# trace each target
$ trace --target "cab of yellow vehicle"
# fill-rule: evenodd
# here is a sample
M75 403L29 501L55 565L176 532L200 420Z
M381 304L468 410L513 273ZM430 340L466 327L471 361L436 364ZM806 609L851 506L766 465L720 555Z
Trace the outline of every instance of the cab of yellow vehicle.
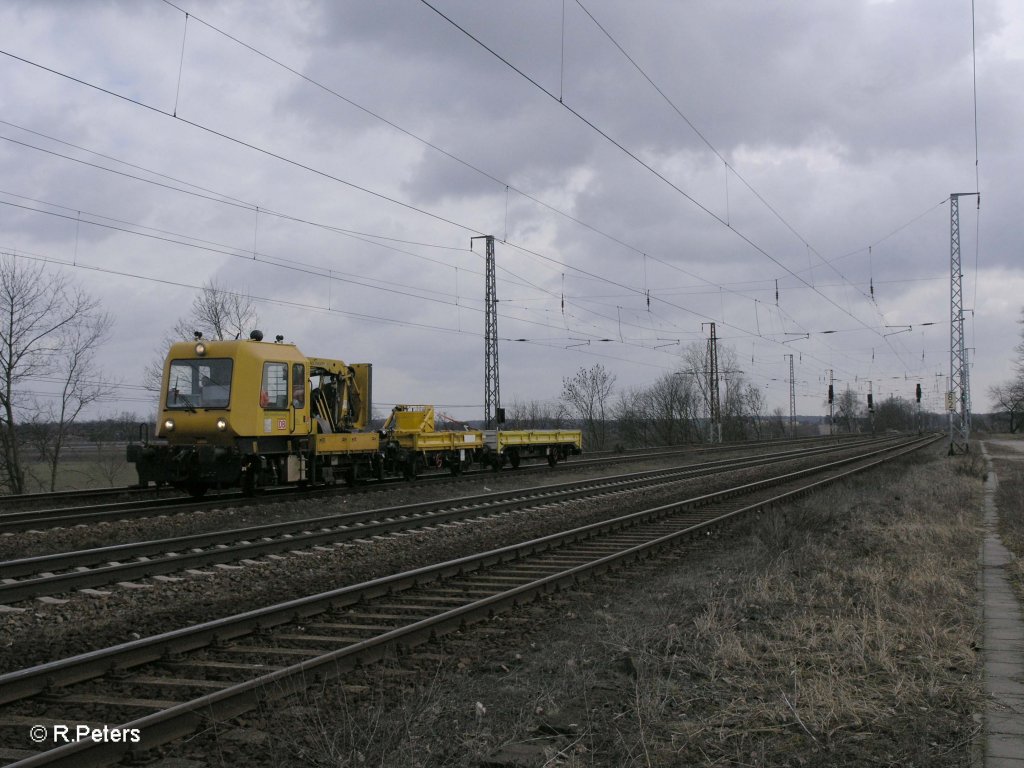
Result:
M204 340L197 334L195 341L172 344L164 366L156 442L127 446L127 460L136 465L140 484L169 484L200 497L210 488L240 487L245 491L288 483L326 482L338 476L355 478L361 469L365 474L380 466L378 434L364 431L370 423L372 367L369 363L349 365L339 360L309 358L279 335L274 342L264 342L262 332L255 331L245 340Z
M193 342L181 342L171 345L164 369L161 408L156 435L173 445L200 442L216 445L231 445L240 437L253 439L258 442L310 434L309 400L309 372L305 356L292 344L263 342L260 332L254 332L250 339L221 341L197 339Z

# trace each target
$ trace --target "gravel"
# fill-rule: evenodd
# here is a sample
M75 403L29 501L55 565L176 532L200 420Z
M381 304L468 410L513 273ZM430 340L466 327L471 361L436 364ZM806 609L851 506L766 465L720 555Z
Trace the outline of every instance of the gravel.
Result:
M47 598L18 606L17 611L0 614L0 672L6 672L272 604L479 552L708 492L755 475L751 469L706 479L686 481L657 489L622 493L546 508L527 509L470 522L344 544L325 551L322 547L281 558L263 558L250 564L203 568L201 574L178 573L171 579L147 579L134 586L109 585L93 592L65 594L66 602ZM452 494L451 485L404 484L383 493L346 495L340 498L297 500L266 506L180 514L152 520L105 523L88 530L88 536L112 541L152 538L266 522L312 517L340 511L399 505ZM459 495L554 483L666 466L665 461L614 467L611 471L573 470L570 464L549 475L507 472L457 484ZM82 548L83 531L77 528L14 535L32 542L46 536L51 547Z

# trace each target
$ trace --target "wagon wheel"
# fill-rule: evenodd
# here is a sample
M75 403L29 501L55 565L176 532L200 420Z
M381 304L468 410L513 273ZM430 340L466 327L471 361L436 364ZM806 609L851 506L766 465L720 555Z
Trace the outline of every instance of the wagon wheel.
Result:
M345 469L344 476L344 481L347 486L352 487L356 486L359 481L358 467L355 465L351 465Z
M188 494L194 498L202 498L206 493L209 487L205 484L200 482L195 482L187 485L185 489Z
M409 481L413 481L417 478L419 469L418 462L418 457L414 454L409 454L403 463L403 477Z
M243 458L242 463L240 483L242 492L246 496L252 496L255 494L259 471L259 459L254 456Z

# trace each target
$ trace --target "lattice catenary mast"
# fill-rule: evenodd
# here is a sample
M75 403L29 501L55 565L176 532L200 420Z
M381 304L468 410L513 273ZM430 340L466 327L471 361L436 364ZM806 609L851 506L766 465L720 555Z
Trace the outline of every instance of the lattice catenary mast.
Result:
M790 408L790 437L796 437L796 416L795 393L794 354L789 354L789 386Z
M708 342L708 370L710 425L712 442L722 443L722 433L717 345L716 326L715 322L710 322L710 336Z
M497 324L497 307L495 265L494 236L489 235L471 238L471 249L473 240L484 238L486 243L485 258L485 334L484 377L484 413L485 429L493 429L496 425L494 420L503 421L500 417L500 395Z
M947 394L947 404L950 434L949 454L969 452L970 414L969 377L965 345L959 226L959 197L977 195L980 209L980 194L976 192L966 193L954 193L950 195L950 230L951 234L950 267L951 284L950 325L950 388Z

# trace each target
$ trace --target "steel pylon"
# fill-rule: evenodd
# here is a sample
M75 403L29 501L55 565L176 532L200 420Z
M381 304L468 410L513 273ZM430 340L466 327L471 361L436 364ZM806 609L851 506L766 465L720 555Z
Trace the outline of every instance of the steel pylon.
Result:
M959 221L959 197L979 194L975 193L954 193L950 195L950 275L951 279L950 300L950 390L947 397L947 407L949 411L949 429L950 433L949 454L969 452L970 415L969 374L965 344Z

